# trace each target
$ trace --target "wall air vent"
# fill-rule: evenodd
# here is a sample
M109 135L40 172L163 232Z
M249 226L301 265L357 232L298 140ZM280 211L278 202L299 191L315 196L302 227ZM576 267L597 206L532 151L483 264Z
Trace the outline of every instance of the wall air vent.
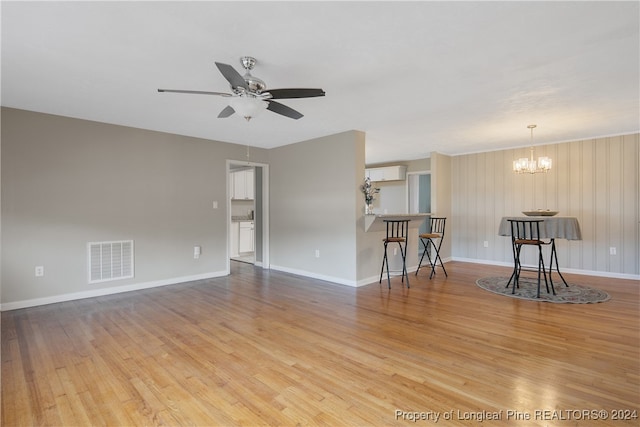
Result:
M88 258L89 284L130 278L134 278L134 245L133 240L121 241L89 242L87 246L88 250Z

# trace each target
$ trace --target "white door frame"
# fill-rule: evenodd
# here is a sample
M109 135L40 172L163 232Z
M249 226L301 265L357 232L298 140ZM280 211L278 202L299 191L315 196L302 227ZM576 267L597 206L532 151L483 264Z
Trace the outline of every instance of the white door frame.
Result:
M236 165L254 167L261 167L263 171L262 178L262 209L259 214L262 219L262 261L259 265L263 268L270 269L269 252L269 164L227 159L226 164L226 211L227 216L226 223L226 234L227 238L226 251L226 275L230 274L231 236L231 197L230 180L231 166Z
M427 171L416 171L407 173L406 186L406 198L407 206L406 208L408 213L417 213L411 211L410 208L411 207L410 198L412 195L410 177L417 177L423 175L431 175L431 171L429 170ZM417 250L419 258L423 250L422 244L418 240ZM416 182L416 187L419 187ZM431 212L428 213L431 215Z
M410 199L411 193L409 175L417 176L422 175L431 175L431 171L429 170L426 170L422 171L417 171L407 172L406 187L406 210L409 214L413 212L410 212Z

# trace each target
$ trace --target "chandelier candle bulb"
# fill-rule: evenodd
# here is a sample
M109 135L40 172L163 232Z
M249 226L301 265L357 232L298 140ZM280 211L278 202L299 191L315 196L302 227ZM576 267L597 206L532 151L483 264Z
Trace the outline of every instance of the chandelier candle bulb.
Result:
M539 167L545 170L550 170L552 166L552 162L550 158L546 157L539 157L538 161Z

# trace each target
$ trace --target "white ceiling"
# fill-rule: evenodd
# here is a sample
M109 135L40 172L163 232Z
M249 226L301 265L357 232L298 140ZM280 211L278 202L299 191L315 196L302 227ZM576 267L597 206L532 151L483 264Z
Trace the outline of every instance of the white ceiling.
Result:
M639 2L179 2L2 2L1 102L5 106L253 146L269 148L354 129L366 132L368 164L428 157L432 150L450 155L530 145L529 124L536 123L535 145L636 132L640 130L640 65ZM236 115L223 120L215 117L226 105L226 97L157 93L157 87L227 92L230 86L214 66L214 61L228 63L240 70L239 56L252 55L259 61L253 73L271 88L306 87L325 89L326 97L281 101L306 115L297 121L267 111L248 122Z

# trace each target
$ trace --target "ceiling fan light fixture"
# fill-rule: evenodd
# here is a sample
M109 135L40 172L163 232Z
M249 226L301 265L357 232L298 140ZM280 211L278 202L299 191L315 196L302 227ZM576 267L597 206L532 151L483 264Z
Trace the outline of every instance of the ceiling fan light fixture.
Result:
M325 96L325 92L321 89L303 88L295 88L273 89L266 91L267 86L264 81L250 74L257 61L252 57L246 56L241 58L241 63L246 72L243 76L229 64L214 62L217 68L230 85L231 93L227 93L193 90L171 89L158 89L159 93L167 92L197 94L216 95L231 98L229 104L218 114L217 118L226 118L236 113L244 117L247 121L260 114L263 110L267 109L274 113L296 120L304 116L301 113L279 102L274 99L303 98Z
M268 103L260 98L249 96L236 96L231 98L229 105L233 108L235 112L243 117L248 121L252 118L257 116L264 110L268 107Z

